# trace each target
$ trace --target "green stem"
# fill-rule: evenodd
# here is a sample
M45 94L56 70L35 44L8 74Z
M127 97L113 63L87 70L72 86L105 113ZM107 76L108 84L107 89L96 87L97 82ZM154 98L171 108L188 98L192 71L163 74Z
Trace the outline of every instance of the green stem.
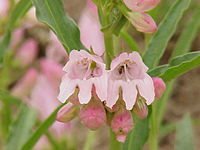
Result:
M96 131L88 131L88 134L86 142L84 146L84 149L82 150L91 150L94 142L95 132Z
M120 142L116 141L116 138L114 133L110 130L110 149L108 150L121 150L122 146Z
M110 64L112 60L113 56L114 58L114 53L113 48L114 50L113 41L113 36L109 33L104 33L104 41L105 45L106 57L106 68L109 69L110 68Z
M151 129L149 135L149 142L150 150L157 150L158 148L158 137L157 126L155 118L156 116L155 104L153 104L152 107L152 114L150 120Z

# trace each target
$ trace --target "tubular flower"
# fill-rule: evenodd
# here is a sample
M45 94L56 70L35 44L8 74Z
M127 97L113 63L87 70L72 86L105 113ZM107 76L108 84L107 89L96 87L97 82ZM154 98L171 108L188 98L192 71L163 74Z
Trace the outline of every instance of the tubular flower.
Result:
M62 79L62 81L60 87L60 92L58 96L58 98L61 102L65 102L69 97L75 93L76 89L78 89L78 97L80 104L87 104L90 100L92 96L92 91L93 87L95 87L96 93L99 99L102 101L106 100L107 95L106 92L107 89L105 88L107 83L106 81L107 75L106 77L105 65L99 56L92 55L87 52L83 50L78 51L74 50L70 53L69 60L63 69L66 73Z
M128 132L132 130L133 126L133 119L130 111L124 110L126 109L122 109L120 110L114 114L114 115L111 122L111 126L112 130L116 135L116 137L117 141L121 142L125 142L127 134L128 134Z
M146 65L143 62L140 56L137 52L133 52L129 54L123 53L112 61L111 64L111 69L108 74L108 89L107 93L109 93L107 97L106 104L108 107L112 108L119 98L119 93L121 88L122 92L122 99L124 100L126 107L127 110L132 110L137 98L141 97L146 100L147 105L150 105L154 100L155 93L154 92L154 87L153 82L151 77L146 73L148 69Z
M124 0L125 5L134 12L129 12L127 17L130 21L135 27L138 31L148 33L152 33L156 31L157 30L157 26L152 17L145 13L143 13L152 9L157 6L157 4L161 1L159 0Z

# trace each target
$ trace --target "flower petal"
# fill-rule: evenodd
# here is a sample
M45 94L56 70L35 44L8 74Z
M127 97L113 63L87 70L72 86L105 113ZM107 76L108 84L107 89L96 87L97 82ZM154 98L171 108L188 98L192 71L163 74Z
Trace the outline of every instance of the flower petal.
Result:
M78 83L79 90L80 90L78 95L79 101L81 104L86 104L90 101L91 97L92 84L92 80L90 79L88 80L79 80Z
M146 74L144 79L142 80L138 80L137 85L137 87L141 96L146 100L147 105L149 105L154 101L155 95L153 81L151 77L147 74Z
M124 82L122 85L123 96L123 100L125 101L127 111L128 110L132 110L134 104L135 104L137 96L137 92L138 93L136 88L136 84L133 80L132 82Z
M132 13L129 13L129 17L128 18L130 21L135 27L139 32L150 33L152 33L156 31L157 30L157 26L155 22L152 17L145 13L134 12L130 12Z
M62 81L60 87L60 92L58 96L59 102L60 100L63 104L74 92L77 84L77 80L73 80L69 79L67 75L65 75L62 79Z
M105 74L100 77L94 79L94 83L96 91L97 96L98 96L101 101L105 101L107 98L107 75L108 74L104 73Z
M111 70L115 69L120 63L129 58L127 53L123 52L125 53L122 53L117 57L113 60L112 59L111 66Z
M114 80L110 79L109 81L108 79L107 91L108 89L107 94L108 92L107 96L106 105L107 106L112 109L113 106L117 101L119 97L119 90L121 82L120 80Z

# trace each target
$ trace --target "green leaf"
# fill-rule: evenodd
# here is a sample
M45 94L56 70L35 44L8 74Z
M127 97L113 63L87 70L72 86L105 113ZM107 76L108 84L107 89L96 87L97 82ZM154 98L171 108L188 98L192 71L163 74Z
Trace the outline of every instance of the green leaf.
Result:
M0 43L0 59L2 62L2 56L3 58L4 54L8 48L8 46L10 42L11 37L11 33L19 19L24 16L27 11L29 10L32 5L31 1L29 0L21 0L15 7L11 13L10 20L9 18L8 26L6 30L6 32L1 42Z
M175 150L192 150L196 149L194 147L193 131L192 126L192 122L190 117L191 116L187 114L178 124L177 122L176 131L176 143Z
M21 100L13 96L8 92L3 90L0 90L0 100L5 101L11 103L21 104L23 102Z
M195 11L193 16L191 16L191 20L189 21L187 25L184 29L183 32L178 40L178 42L176 44L175 48L171 57L170 57L171 59L179 55L181 55L189 51L191 47L192 43L193 42L195 38L198 33L198 30L200 26L200 8L197 8Z
M176 0L176 1L172 7L170 9L161 23L160 23L158 31L157 31L149 42L146 52L144 54L143 58L146 65L151 69L157 65L165 50L170 39L174 33L176 29L177 25L181 18L184 12L188 7L190 3L191 0Z
M166 81L169 81L186 72L189 70L194 68L200 65L200 51L196 51L198 52L191 52L184 55L179 56L174 58L169 65L168 69L162 74L159 76L162 78Z
M154 69L151 70L147 73L152 77L156 77L160 75L166 71L169 66L168 64L164 64L166 65L159 66Z
M59 107L58 106L55 110L40 126L39 127L26 142L22 148L21 150L28 150L32 149L34 145L35 145L42 135L46 133L46 132L53 123L55 122L57 113L59 110L59 109L63 107L66 103L63 103L65 104L61 104Z
M30 108L26 107L28 106L23 105L22 109L20 113L17 118L17 119L13 124L10 129L10 134L8 140L7 147L6 145L6 150L20 150L28 137L30 136L31 131L33 127L36 122L36 114L34 110Z
M54 31L58 38L61 42L65 48L69 52L74 49L79 50L84 48L80 40L80 32L77 26L73 20L64 12L64 8L62 3L61 0L32 0L33 3L36 8L36 12L38 20L46 24Z

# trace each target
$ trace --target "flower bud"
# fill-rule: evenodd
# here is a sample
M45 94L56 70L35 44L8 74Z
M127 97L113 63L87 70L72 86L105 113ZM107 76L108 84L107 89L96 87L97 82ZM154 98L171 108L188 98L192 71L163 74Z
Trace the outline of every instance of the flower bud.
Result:
M22 67L25 67L31 64L35 59L37 55L38 50L36 41L35 41L31 39L27 41L26 41L17 52L16 55L16 60L19 61L20 65L22 65Z
M147 117L148 115L148 109L147 104L143 101L145 100L140 99L139 98L134 106L133 111L137 116L138 118L143 119Z
M100 127L106 123L106 113L104 108L101 102L94 100L92 100L89 104L82 108L79 114L80 119L85 126L92 130L98 129Z
M60 109L57 114L56 120L60 122L64 122L65 123L70 121L76 117L78 115L79 111L79 107L74 105L70 103L67 104Z
M132 10L132 11L139 12L143 12L148 11L152 9L157 6L157 4L161 1L159 0L124 0L124 2L128 8Z
M157 26L153 19L152 18L152 17L147 14L144 13L132 12L130 14L129 12L129 16L128 18L133 25L138 31L146 33L152 33L156 31L157 30Z
M154 84L155 94L156 99L160 99L164 92L166 88L166 86L164 82L161 78L155 77L152 78Z
M111 126L112 130L116 135L116 137L117 141L122 142L124 143L126 139L126 137L129 131L131 131L133 127L133 119L130 111L123 109L120 110L114 114L114 115L111 122Z

